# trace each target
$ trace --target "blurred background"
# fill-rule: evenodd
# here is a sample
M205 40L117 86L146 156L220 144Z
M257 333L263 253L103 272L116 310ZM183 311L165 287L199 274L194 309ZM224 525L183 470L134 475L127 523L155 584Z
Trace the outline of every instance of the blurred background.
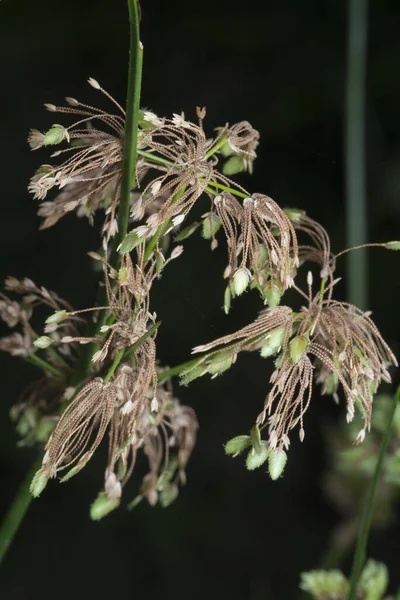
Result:
M270 367L259 356L241 356L234 369L211 383L204 378L183 389L175 381L176 396L196 409L200 424L198 442L188 468L188 482L171 508L151 508L143 503L130 513L123 507L99 523L90 522L87 510L102 485L103 448L80 476L63 485L50 484L40 499L34 501L0 570L0 597L5 600L68 599L72 597L173 599L286 600L299 597L299 572L318 567L341 515L322 485L331 459L326 443L328 430L344 421L344 410L316 392L307 417L305 443L293 443L284 477L273 483L263 469L247 473L241 457L234 460L224 455L223 445L230 437L248 432L267 394ZM142 38L145 47L142 105L163 116L182 111L194 118L196 106L207 106L207 129L247 119L262 135L253 176L239 175L237 180L252 191L267 193L283 207L300 207L328 229L335 252L345 247L344 114L346 58L347 2L334 0L269 0L259 4L242 0L189 2L182 0L142 0ZM124 103L129 39L126 8L124 0L34 0L0 0L0 82L1 196L0 275L27 276L63 296L77 309L93 304L97 280L86 252L98 247L98 233L85 222L69 215L51 229L39 233L35 202L27 193L27 182L35 169L50 158L45 149L32 154L26 142L29 127L47 130L55 118L43 109L43 102L62 103L65 94L103 107L103 101L85 81L91 75L116 98ZM375 0L370 3L366 97L368 232L369 241L400 239L400 3L396 0ZM257 294L246 294L226 317L222 311L225 252L222 246L212 253L207 242L193 235L187 242L183 256L170 266L153 290L154 309L163 323L157 340L160 361L171 366L188 359L191 347L234 330L253 319L260 307ZM36 450L16 447L18 439L8 415L11 405L36 373L34 368L4 354L0 356L0 514L4 514L34 457ZM399 295L399 254L378 249L369 253L369 307L385 338L399 357L400 340ZM389 527L372 534L368 556L386 562L391 573L391 592L399 585L400 527L394 520ZM340 299L346 299L345 257L338 264ZM127 488L125 500L133 498L137 490ZM351 563L347 556L342 567L348 572Z

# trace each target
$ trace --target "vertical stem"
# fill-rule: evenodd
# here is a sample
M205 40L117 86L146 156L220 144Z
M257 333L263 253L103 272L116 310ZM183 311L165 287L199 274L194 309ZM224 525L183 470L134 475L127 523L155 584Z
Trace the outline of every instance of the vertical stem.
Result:
M392 427L396 409L400 400L400 386L393 398L393 403L385 432L383 436L373 477L366 497L357 541L350 581L350 591L347 600L355 600L357 591L357 587L360 576L366 560L366 550L373 512L375 497L382 471L383 463L388 444L392 433Z
M130 28L130 55L128 76L127 99L127 105L125 127L125 133L123 151L123 160L121 186L120 200L118 212L118 233L116 237L115 246L117 247L125 236L127 231L130 205L130 193L135 181L136 174L137 152L138 125L139 115L142 71L143 53L143 47L139 37L139 13L137 0L128 0L128 4Z
M30 504L32 497L29 490L32 479L36 471L40 468L41 462L41 456L38 456L17 493L9 510L4 519L0 528L0 564L6 553L19 527Z
M130 31L130 55L128 77L128 82L125 133L123 149L123 167L121 185L120 201L118 211L118 232L115 243L115 249L127 232L130 203L130 192L134 182L136 173L138 124L143 54L143 48L139 38L139 13L137 0L128 0ZM32 478L35 472L40 468L41 456L36 461L17 494L11 507L0 529L0 564L22 521L32 499L29 489ZM86 351L78 364L72 379L74 384L80 383L86 376L90 367L91 352ZM110 261L114 267L118 269L119 257L115 250Z
M368 0L349 0L348 49L346 103L346 139L345 143L346 165L346 207L347 229L347 246L351 247L367 243L367 217L365 171L365 84L366 62L367 22L367 6ZM362 309L366 309L368 304L367 249L363 249L356 252L350 252L348 256L348 293L349 301Z

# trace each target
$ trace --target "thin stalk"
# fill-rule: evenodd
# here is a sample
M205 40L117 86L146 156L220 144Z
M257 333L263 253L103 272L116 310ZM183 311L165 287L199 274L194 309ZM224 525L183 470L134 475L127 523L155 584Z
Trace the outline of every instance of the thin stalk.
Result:
M206 154L206 158L208 159L209 158L214 154L223 146L224 146L228 139L227 136L223 136Z
M135 183L137 158L137 145L141 87L143 56L143 47L139 35L139 12L137 0L128 0L129 17L130 27L130 55L128 72L127 105L124 135L122 172L120 200L118 210L118 231L115 242L116 248L126 235L128 225L130 205L130 192ZM119 257L114 260L119 262Z
M367 26L367 12L368 0L350 0L349 6L347 76L346 93L346 131L345 144L346 166L346 201L347 247L359 246L367 242L367 221L365 159L365 86L366 64ZM363 249L356 253L350 253L348 257L348 293L349 301L362 309L366 309L368 304L368 277L367 250Z
M143 49L139 36L139 12L137 0L128 0L130 31L130 56L129 65L125 133L123 152L123 169L121 183L120 201L118 211L118 232L115 243L115 249L125 236L128 224L130 200L130 191L136 177L137 140ZM22 521L32 499L29 488L33 475L41 465L41 456L36 461L18 493L0 529L0 562L4 557ZM84 352L82 358L75 371L74 384L80 383L86 377L90 365L91 351ZM30 355L29 360L44 368L44 361L35 355ZM110 262L118 268L120 257L115 251ZM59 375L59 371L46 363L46 370L53 370L53 374ZM111 368L116 369L119 363L114 362Z
M350 589L347 600L355 600L357 591L357 587L367 556L367 544L372 520L375 497L382 472L383 464L386 452L391 436L394 417L396 409L400 400L400 386L393 398L393 402L389 418L382 440L374 473L369 490L366 497L361 520L351 574L350 583Z
M55 367L49 363L45 360L33 353L29 353L26 358L27 362L29 362L34 365L42 369L46 372L47 371L51 373L55 376L60 378L64 377L63 373L61 372Z
M195 365L201 360L201 358L198 358L182 363L171 368L165 370L158 374L158 381L160 382L164 380L169 377L179 374L186 369Z
M171 224L171 219L169 219L159 227L156 233L149 241L146 246L144 254L144 262L147 262L157 244L159 239L170 226ZM182 196L186 190L186 186L178 191L173 198L172 203L173 204L179 200Z
M9 510L4 519L0 528L0 565L9 548L30 504L32 497L29 490L32 479L34 475L41 465L42 457L38 456L31 468L17 493Z
M151 153L142 150L138 150L138 154L144 158L149 162L153 162L154 164L158 164L169 167L175 167L174 163L168 160ZM249 195L240 191L222 184L212 181L208 182L208 187L212 187L218 189L226 191L232 194L245 199ZM199 178L199 182L205 182L204 178ZM218 144L217 144L208 152L217 148Z

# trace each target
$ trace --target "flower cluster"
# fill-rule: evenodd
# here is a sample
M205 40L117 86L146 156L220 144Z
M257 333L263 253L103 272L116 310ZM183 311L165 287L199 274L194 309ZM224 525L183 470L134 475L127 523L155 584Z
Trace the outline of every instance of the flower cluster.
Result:
M139 448L145 453L149 467L133 505L145 497L152 504L168 505L177 495L178 483L184 483L186 465L195 443L197 422L194 412L174 398L170 380L157 361L156 335L160 324L151 308L151 290L169 262L181 256L185 239L200 229L214 251L221 237L226 241L227 263L222 276L227 280L223 309L229 313L232 299L249 290L257 290L263 308L255 321L236 332L194 349L200 356L182 372L183 384L207 373L215 377L230 368L241 351L258 351L263 358L274 357L275 368L270 379L271 388L249 434L232 439L226 446L227 453L236 455L248 449L247 467L252 470L267 461L272 479L279 477L285 465L291 430L297 427L301 441L305 436L304 419L311 400L314 378L337 401L340 386L345 397L348 421L352 420L357 407L365 420L356 440L361 442L370 426L373 398L381 381L390 381L388 367L397 361L368 314L334 298L336 257L332 252L328 235L324 228L299 209L283 209L267 195L249 192L230 178L243 170L252 171L260 134L246 121L217 128L215 136L208 139L204 129L205 109L196 108L196 124L178 113L164 119L146 109L139 114L136 171L130 195L128 230L118 231L125 130L125 110L92 78L88 82L117 109L111 113L66 97L67 106L45 105L50 112L74 117L75 122L66 127L56 123L45 133L32 129L28 140L32 150L64 143L68 145L52 155L64 159L59 165L42 165L30 181L29 190L40 202L39 215L44 218L42 227L50 227L69 211L92 220L96 211L103 215L101 251L89 255L102 266L103 300L99 305L74 311L55 295L27 280L8 279L7 288L24 295L20 304L1 295L0 316L11 328L20 323L23 331L0 341L1 348L32 361L38 351L45 352L47 361L36 356L36 363L47 370L47 381L57 381L57 415L52 415L54 428L48 438L43 462L32 483L32 494L39 495L49 479L61 475L64 482L84 468L107 433L109 448L103 489L90 510L95 520L119 506L122 491L132 474ZM33 305L45 303L55 311L47 318L44 335L38 336L28 323ZM312 272L308 271L305 290L298 286L298 273L306 262L319 268L318 292L314 292ZM85 354L79 351L81 345L89 345L90 363L78 381L73 369ZM280 305L287 289L293 288L302 302L298 307ZM205 206L200 222L190 219L193 207L202 202ZM52 405L55 386L38 386ZM52 187L59 191L53 200L46 199ZM385 247L398 250L399 242L390 242ZM32 408L32 400L19 405ZM85 318L95 316L95 326ZM266 428L267 440L260 437Z

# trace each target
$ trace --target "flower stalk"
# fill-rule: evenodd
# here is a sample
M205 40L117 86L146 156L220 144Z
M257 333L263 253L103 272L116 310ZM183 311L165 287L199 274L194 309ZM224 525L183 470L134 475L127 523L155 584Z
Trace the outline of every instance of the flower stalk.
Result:
M384 460L388 445L391 437L394 417L400 398L400 386L393 398L393 402L389 418L382 440L375 469L368 493L366 497L360 526L351 574L350 584L350 588L347 600L356 600L357 588L361 573L365 564L367 556L367 544L372 520L375 497L381 477Z

